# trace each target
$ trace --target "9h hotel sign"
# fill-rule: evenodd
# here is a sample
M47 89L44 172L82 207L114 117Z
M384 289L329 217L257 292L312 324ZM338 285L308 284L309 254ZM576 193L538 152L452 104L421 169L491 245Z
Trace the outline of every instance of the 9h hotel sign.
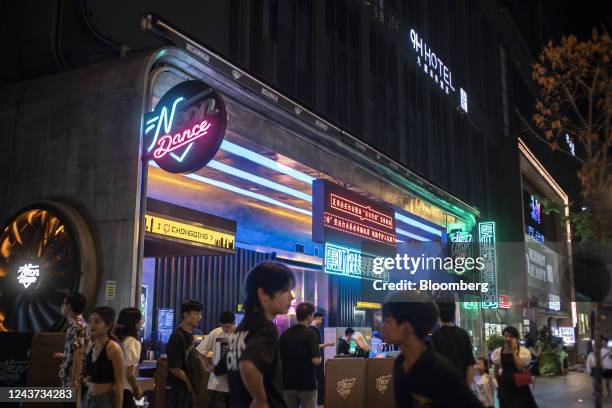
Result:
M368 251L377 254L394 253L396 248L395 215L393 210L359 194L322 179L318 179L313 182L313 241L322 243L329 242L360 248L364 245L368 246Z
M189 173L194 172L205 166L214 156L221 145L225 132L227 120L227 111L222 98L214 89L202 81L190 80L181 83L173 87L162 97L153 111L146 115L144 136L145 142L145 157L156 162L160 168L173 173Z

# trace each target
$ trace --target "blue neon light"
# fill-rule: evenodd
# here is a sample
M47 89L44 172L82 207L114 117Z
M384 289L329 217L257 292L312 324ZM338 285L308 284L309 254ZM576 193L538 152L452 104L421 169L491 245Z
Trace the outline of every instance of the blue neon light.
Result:
M255 183L279 192L285 193L308 202L312 203L312 197L309 195L298 190L293 189L272 181L235 168L212 159L208 164L208 166L218 170L229 174Z
M148 153L152 150L156 143L159 136L159 133L163 123L165 133L168 134L171 130L177 105L184 100L183 96L175 99L172 105L171 110L169 116L167 106L162 107L160 115L149 119L146 123L147 127L145 131L145 135L149 133L153 128L157 128L151 144L147 149ZM157 125L153 123L157 121Z
M184 176L196 181L211 185L239 194L256 199L260 201L306 215L312 217L312 212L307 210L289 205L261 194L256 193L231 185L227 183L205 177L195 174L189 174ZM159 167L154 161L149 161L149 165L159 168Z
M442 236L442 231L420 222L416 220L410 218L400 213L396 212L395 215L396 219L413 226L435 235Z
M407 231L397 228L396 229L396 233L401 235L415 239L421 241L431 241L431 240L419 235L411 233Z
M279 163L264 156L237 145L226 140L224 140L221 145L221 149L236 155L247 159L255 163L279 172L290 176L296 179L304 182L310 185L316 179L306 174Z

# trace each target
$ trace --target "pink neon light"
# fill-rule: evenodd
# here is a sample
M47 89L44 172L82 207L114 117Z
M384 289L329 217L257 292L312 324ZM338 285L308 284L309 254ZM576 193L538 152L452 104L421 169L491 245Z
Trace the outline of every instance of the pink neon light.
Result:
M182 132L177 133L173 135L165 135L160 137L157 143L158 147L154 150L153 155L154 159L159 159L171 152L195 141L196 140L201 138L207 134L212 124L206 120L196 124L190 129L187 129Z
M331 207L338 210L352 215L357 217L362 220L366 219L367 220L376 224L383 226L383 227L392 229L393 220L392 218L373 209L369 206L365 206L354 202L345 198L338 196L334 194L331 194ZM348 210L339 206L344 202L348 203L355 207L355 210L359 210L359 213L355 211ZM377 220L372 218L371 214L375 214L379 216L385 222L380 222ZM360 214L365 212L366 216Z
M323 220L326 227L363 238L379 242L387 245L394 246L396 245L396 237L393 235L383 231L364 225L349 219L325 212L324 215ZM354 225L354 230L346 225Z

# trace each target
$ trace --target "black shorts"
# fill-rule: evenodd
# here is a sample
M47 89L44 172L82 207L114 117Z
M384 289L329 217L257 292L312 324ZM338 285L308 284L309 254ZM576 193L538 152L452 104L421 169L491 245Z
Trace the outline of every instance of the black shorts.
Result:
M612 369L604 369L603 372L603 378L608 379L612 378Z

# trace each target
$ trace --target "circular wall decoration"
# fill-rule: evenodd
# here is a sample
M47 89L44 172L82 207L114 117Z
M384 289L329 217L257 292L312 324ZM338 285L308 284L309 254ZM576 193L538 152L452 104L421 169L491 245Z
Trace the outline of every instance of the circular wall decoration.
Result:
M144 133L145 157L154 161L160 168L173 173L189 173L194 172L205 166L214 156L220 147L225 133L227 121L227 111L221 95L206 83L196 80L189 80L181 83L173 87L161 98L153 112L146 115Z
M80 215L72 208L60 203L42 202L19 211L0 231L0 331L58 331L64 323L61 307L66 291L75 290L83 292L89 300L93 300L97 278L95 250L89 229Z

